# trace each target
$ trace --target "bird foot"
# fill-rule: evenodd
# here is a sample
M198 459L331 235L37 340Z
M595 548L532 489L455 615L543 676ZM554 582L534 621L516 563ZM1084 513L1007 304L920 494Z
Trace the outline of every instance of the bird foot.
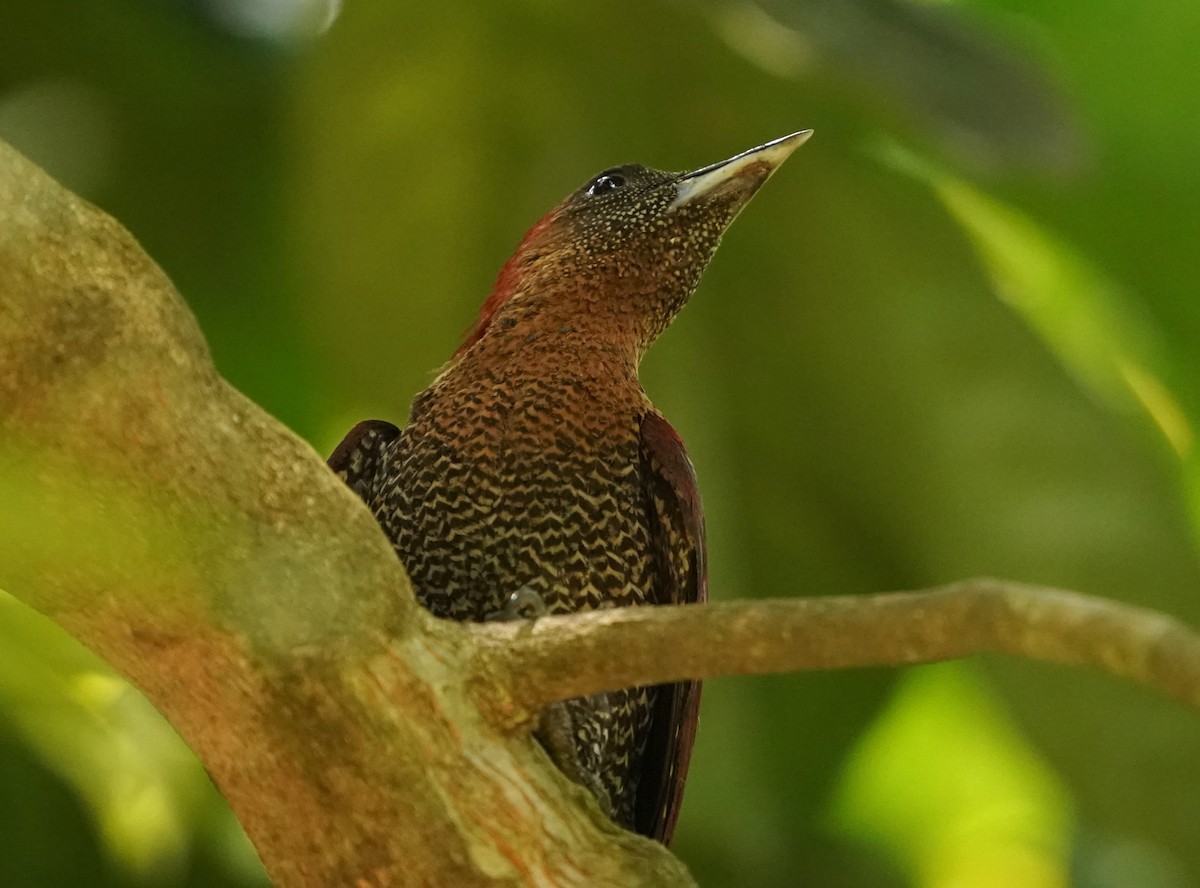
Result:
M486 616L486 621L504 621L528 619L532 620L547 614L548 608L542 596L529 586L523 586L509 595L500 610Z

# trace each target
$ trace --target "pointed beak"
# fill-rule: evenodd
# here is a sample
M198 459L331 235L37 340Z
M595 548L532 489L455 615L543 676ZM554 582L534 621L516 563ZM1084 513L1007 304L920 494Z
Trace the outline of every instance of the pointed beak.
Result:
M739 193L744 204L788 156L811 137L813 130L807 129L774 140L725 160L682 175L677 181L678 194L670 205L672 209L686 205L699 198L728 191Z

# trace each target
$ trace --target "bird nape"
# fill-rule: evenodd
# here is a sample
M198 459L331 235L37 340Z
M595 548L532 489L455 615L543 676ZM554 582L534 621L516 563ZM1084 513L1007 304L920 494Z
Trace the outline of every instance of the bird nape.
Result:
M367 504L392 543L422 604L439 617L473 621L610 607L704 602L707 598L704 520L694 470L678 435L647 398L638 381L639 360L690 297L727 227L776 168L812 134L807 129L688 173L668 173L633 164L608 169L578 188L531 229L501 271L469 334L434 383L414 398L405 429L377 419L358 424L335 450L328 463ZM602 807L621 825L669 844L674 831L697 722L700 682L623 689L564 702L544 712L536 734L560 769L595 793Z

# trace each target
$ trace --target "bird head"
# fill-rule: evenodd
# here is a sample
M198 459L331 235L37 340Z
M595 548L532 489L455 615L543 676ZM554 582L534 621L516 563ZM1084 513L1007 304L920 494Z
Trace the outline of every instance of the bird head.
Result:
M672 173L632 163L603 171L576 190L531 228L501 272L474 325L456 356L494 336L512 342L553 335L604 340L602 344L627 349L636 362L693 293L725 230L775 169L813 133L806 129L690 172Z

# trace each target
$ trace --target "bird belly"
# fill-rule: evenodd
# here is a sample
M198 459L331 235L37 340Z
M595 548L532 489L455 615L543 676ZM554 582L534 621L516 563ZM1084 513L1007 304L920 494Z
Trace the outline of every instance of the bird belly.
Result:
M540 595L552 614L647 603L654 579L647 508L642 492L633 421L628 442L582 440L581 430L514 424L510 415L488 424L475 417L472 437L453 441L409 427L398 463L388 516L391 536L422 604L439 617L478 622L495 615L513 592L526 586ZM655 689L635 687L566 702L578 766L606 790L615 820L631 827L639 760L645 744Z

